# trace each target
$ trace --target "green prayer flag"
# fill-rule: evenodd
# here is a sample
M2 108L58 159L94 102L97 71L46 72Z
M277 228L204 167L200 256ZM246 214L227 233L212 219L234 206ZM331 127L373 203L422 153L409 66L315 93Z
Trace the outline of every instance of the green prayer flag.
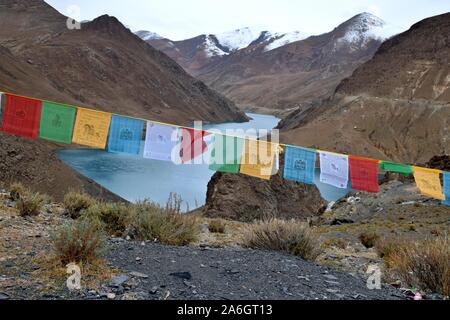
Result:
M72 136L76 112L76 108L49 102L43 101L42 107L39 138L56 142L68 144L72 144Z
M215 134L214 148L211 154L210 167L209 165L210 170L215 171L227 173L239 173L240 169L240 165L243 152L244 141L242 138L226 136L218 134Z
M413 167L409 165L399 164L400 163L386 162L381 162L380 165L380 169L384 170L384 171L400 173L401 174L408 175L413 174Z

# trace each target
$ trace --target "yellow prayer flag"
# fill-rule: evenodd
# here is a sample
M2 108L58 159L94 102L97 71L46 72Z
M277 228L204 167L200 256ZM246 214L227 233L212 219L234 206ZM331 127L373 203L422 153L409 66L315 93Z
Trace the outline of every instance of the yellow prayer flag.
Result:
M445 196L444 196L442 188L440 179L440 175L441 171L439 170L430 169L417 167L414 167L414 175L416 183L422 194L429 197L441 200L445 200Z
M274 161L278 159L276 156L276 152L278 151L278 145L270 143L265 141L259 141L246 139L244 149L244 154L240 168L240 173L251 176L259 178L266 180L270 180L271 176L275 174L276 169L274 166Z
M73 136L73 143L92 147L96 148L105 149L107 141L111 119L111 114L109 113L86 109L78 107Z

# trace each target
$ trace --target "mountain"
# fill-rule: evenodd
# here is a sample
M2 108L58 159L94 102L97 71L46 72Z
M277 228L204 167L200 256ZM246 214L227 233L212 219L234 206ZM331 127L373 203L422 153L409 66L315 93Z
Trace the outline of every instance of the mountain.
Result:
M148 31L141 30L134 33L138 36L138 37L145 41L154 40L163 39L163 37L156 33Z
M420 164L426 163L433 155L450 154L450 13L426 19L414 25L407 31L384 42L372 59L359 67L351 76L340 83L335 93L330 99L307 110L299 110L290 115L279 127L284 130L282 137L284 142L370 157Z
M199 74L204 67L224 57L232 54L237 51L247 48L253 45L264 45L267 51L272 50L281 46L308 37L304 33L297 31L289 33L274 33L257 28L245 27L247 28L238 29L220 34L205 34L189 39L178 41L174 41L164 38L150 39L146 39L144 34L135 33L157 49L162 51L180 64L186 71L195 76Z
M299 36L300 41L295 41L270 50L271 46L282 44L284 37L268 45L255 43L246 48L233 53L205 66L196 76L234 101L245 109L256 107L270 110L294 108L307 105L314 101L329 97L341 80L351 75L357 67L371 58L384 39L393 33L393 29L380 19L370 14L364 13L352 18L328 33L303 39Z
M18 61L26 61L30 73L39 75L40 82L28 81L26 88L20 87L10 78L4 78L4 74L0 73L0 87L26 95L35 96L39 93L42 98L53 99L108 111L150 119L186 123L196 120L215 122L247 120L245 116L235 108L233 103L209 88L202 82L188 75L185 71L166 55L150 46L123 26L116 18L105 15L81 25L81 30L69 30L66 26L66 18L43 1L37 0L14 1L10 0L0 0L0 44ZM53 90L36 92L35 87L51 86Z
M0 0L0 91L7 91L29 96L62 102L146 119L186 124L194 120L202 120L210 122L243 121L247 118L233 103L188 74L175 62L163 53L153 48L122 25L116 18L105 15L81 25L81 30L69 30L66 25L67 19L43 1L35 0ZM54 196L58 201L70 189L79 189L110 200L113 196L91 181L82 177L57 159L56 150L63 147L43 141L36 142L0 133L0 182L18 181Z

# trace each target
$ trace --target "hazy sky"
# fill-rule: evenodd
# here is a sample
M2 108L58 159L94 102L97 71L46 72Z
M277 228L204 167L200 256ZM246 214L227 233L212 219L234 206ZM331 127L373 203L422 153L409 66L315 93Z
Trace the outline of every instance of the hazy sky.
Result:
M107 14L115 16L134 31L141 30L149 30L174 40L186 39L204 33L214 34L229 31L246 26L255 27L260 27L273 32L284 32L298 30L311 34L318 34L330 31L340 23L359 13L366 11L375 14L389 23L406 30L414 23L425 18L450 11L450 0L293 0L126 0L47 0L48 3L64 14L82 20L90 20L102 14ZM80 14L70 9L71 5L79 8Z

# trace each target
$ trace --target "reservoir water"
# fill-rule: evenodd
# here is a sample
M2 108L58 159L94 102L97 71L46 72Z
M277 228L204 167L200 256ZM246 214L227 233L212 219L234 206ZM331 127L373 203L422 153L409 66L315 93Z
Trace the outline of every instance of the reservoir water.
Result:
M88 149L59 150L58 155L60 159L80 173L120 196L132 202L148 199L163 205L167 202L170 193L175 193L182 197L184 204L184 209L195 209L205 204L206 199L207 185L214 172L209 170L208 165L177 165L172 163L145 159L140 156L134 156L111 153L102 150ZM273 116L248 113L248 116L254 119L246 123L227 123L204 126L205 129L218 129L222 130L231 129L265 129L272 130L281 120ZM325 199L329 201L334 201L344 196L350 190L339 190L316 181Z

